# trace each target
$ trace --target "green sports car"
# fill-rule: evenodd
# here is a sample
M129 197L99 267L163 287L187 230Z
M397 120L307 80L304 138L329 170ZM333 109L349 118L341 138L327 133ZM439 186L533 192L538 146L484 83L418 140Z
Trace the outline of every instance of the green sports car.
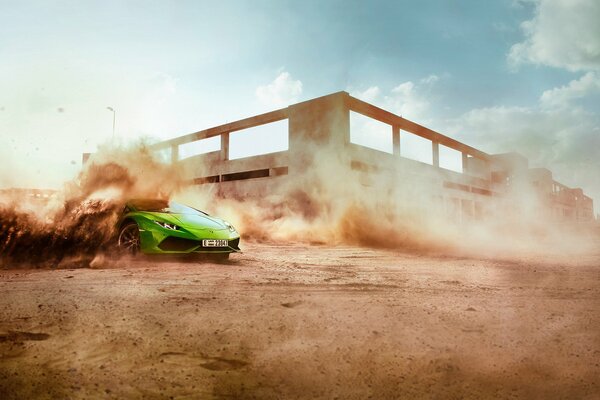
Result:
M119 219L118 228L118 247L123 252L133 254L141 252L145 254L196 254L200 253L213 254L216 258L227 259L230 253L240 251L239 245L240 235L231 224L219 218L213 217L199 210L171 201L155 199L134 199L127 203Z

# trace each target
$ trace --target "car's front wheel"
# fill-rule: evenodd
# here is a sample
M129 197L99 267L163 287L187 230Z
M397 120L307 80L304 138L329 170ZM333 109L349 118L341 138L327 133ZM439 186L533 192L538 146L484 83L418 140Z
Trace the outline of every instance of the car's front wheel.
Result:
M138 225L134 222L129 222L122 227L119 233L118 240L118 249L123 253L127 254L134 255L138 253L140 248L140 242L139 229Z

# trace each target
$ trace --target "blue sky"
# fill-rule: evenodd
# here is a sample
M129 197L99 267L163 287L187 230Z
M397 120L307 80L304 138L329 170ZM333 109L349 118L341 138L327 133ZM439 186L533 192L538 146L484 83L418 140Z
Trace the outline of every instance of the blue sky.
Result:
M368 101L493 153L521 148L535 166L550 166L556 177L571 186L583 186L600 200L598 149L600 145L600 27L600 4L597 0L479 1L225 1L221 2L183 1L0 1L0 154L13 172L0 175L0 186L57 186L77 172L82 151L93 151L112 136L112 115L105 106L111 106L117 111L117 137L124 142L138 137L169 138L343 89Z

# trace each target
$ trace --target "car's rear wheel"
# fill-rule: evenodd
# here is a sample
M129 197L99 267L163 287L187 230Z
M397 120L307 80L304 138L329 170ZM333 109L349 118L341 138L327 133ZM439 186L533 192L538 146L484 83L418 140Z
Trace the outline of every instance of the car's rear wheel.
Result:
M138 253L140 249L140 242L139 229L138 225L134 222L129 222L122 227L119 233L118 240L118 248L120 252L127 254L134 255Z

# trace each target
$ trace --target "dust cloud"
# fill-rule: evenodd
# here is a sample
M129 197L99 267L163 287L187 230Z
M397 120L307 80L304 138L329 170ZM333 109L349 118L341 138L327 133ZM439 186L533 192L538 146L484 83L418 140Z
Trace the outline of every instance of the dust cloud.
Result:
M129 147L104 146L89 159L76 179L66 183L62 189L47 197L33 196L26 190L4 190L0 195L0 265L14 266L18 265L42 267L69 267L88 266L97 254L105 252L114 252L116 225L120 211L128 199L144 197L167 198L181 186L176 167L161 163L143 142Z
M331 145L303 149L306 165L312 165L304 174L273 181L272 191L255 196L240 197L238 193L224 185L189 185L189 171L182 165L165 163L143 142L127 147L104 146L90 158L77 178L48 199L37 201L5 191L0 203L0 257L2 264L19 263L56 266L78 264L87 265L96 255L114 247L118 210L131 198L171 198L231 221L237 227L245 241L300 242L311 244L346 244L380 248L390 248L421 253L432 253L494 258L553 253L582 254L596 249L598 241L597 227L586 225L560 224L539 216L540 201L534 193L523 188L487 205L481 215L459 218L440 197L434 178L421 171L391 170L376 174L364 174L342 167L350 163L349 156L341 153ZM245 181L244 185L253 186L252 181ZM194 174L201 175L197 165Z
M309 156L304 165L313 165L302 174L278 181L274 179L269 192L239 199L238 187L223 184L189 186L175 194L178 199L227 219L236 225L246 240L302 242L316 244L346 244L377 248L397 249L410 252L443 254L485 258L507 258L539 254L583 254L598 250L599 232L597 223L559 222L548 217L540 210L545 210L542 198L527 185L516 185L518 189L485 203L479 215L460 215L443 197L434 170L391 169L374 173L349 172L350 156L341 153L335 146L326 144L318 147L306 145L303 153ZM363 153L364 165L377 165L377 152Z

